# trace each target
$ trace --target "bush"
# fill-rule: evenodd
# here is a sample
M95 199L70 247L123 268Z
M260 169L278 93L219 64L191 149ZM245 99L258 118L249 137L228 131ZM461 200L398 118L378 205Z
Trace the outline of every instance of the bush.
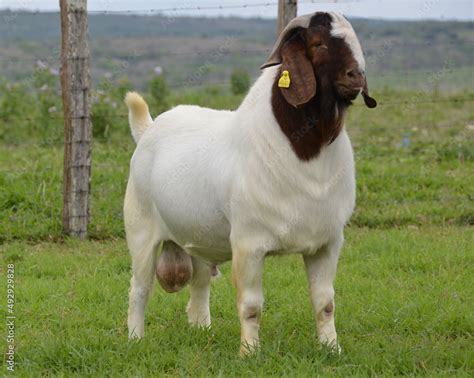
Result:
M21 143L24 138L35 139L39 143L53 143L62 140L62 103L59 91L59 76L52 74L47 68L41 67L36 69L34 73L26 77L22 81L12 84L0 79L0 139L13 143Z
M168 100L169 94L169 90L163 75L156 76L150 81L149 86L150 93L152 100L150 105L153 110L157 115L169 109L169 105Z
M110 139L111 129L113 127L119 131L127 130L127 128L121 126L121 118L117 116L124 112L119 109L125 109L123 102L126 92L131 89L131 83L126 79L120 79L118 85L114 85L108 80L102 81L99 85L99 89L92 94L92 112L91 116L93 137L103 141Z
M236 95L243 94L247 92L250 86L250 75L244 70L235 67L231 75L231 87L232 93Z

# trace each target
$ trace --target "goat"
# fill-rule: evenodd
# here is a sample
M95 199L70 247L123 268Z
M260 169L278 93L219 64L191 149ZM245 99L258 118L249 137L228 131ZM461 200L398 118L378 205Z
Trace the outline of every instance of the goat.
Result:
M280 35L262 73L236 111L220 111L194 106L178 106L160 115L153 121L143 99L133 91L126 96L132 133L137 145L132 158L124 208L127 241L132 259L132 272L128 318L129 338L142 337L144 333L144 312L154 280L158 244L163 243L163 254L190 255L190 259L169 259L160 267L161 282L169 279L172 292L190 282L190 299L186 310L190 324L206 327L210 325L209 297L212 266L231 260L233 282L237 292L238 312L241 324L241 354L251 353L259 346L258 335L263 303L262 274L264 259L267 255L302 254L309 283L310 294L320 342L338 350L334 318L335 308L333 284L338 258L343 242L343 229L355 207L355 182L353 152L344 124L346 112L354 99L361 93L367 106L373 109L377 102L368 94L364 57L352 25L340 14L319 12L293 19ZM176 279L179 261L186 261L182 277Z

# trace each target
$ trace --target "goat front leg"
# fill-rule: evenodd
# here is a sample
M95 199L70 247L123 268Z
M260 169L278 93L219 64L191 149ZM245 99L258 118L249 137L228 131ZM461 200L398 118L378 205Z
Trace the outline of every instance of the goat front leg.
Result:
M316 319L318 338L321 343L329 346L336 351L341 352L337 340L337 335L335 325L335 307L333 282L335 278L339 253L343 243L343 235L341 234L336 240L329 243L318 251L315 255L304 256L304 260L310 291L310 295L314 313Z
M259 329L262 312L263 302L262 276L264 255L246 249L233 248L232 257L232 274L233 282L237 292L237 304L241 328L241 340L240 351L241 357L255 352L258 348L259 344Z

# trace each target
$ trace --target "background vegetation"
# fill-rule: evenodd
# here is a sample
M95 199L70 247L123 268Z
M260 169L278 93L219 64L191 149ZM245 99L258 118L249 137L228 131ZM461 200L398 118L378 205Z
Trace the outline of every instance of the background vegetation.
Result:
M155 66L162 66L171 87L180 89L184 87L213 84L228 87L232 68L239 67L254 77L258 74L260 66L270 52L276 37L276 21L269 19L211 18L163 16L157 15L139 16L135 15L93 14L89 18L92 71L96 84L105 77L116 84L124 77L130 78L135 88L146 89ZM368 67L367 71L373 88L378 89L387 86L403 89L430 85L426 82L429 75L443 70L445 79L439 85L444 89L472 89L474 82L472 71L474 37L472 23L464 22L443 22L429 21L417 22L352 19L353 24L364 48ZM12 80L23 81L30 75L37 59L58 70L60 49L60 23L58 14L42 14L0 12L0 53L3 75ZM408 71L419 74L404 75Z
M185 307L188 291L170 296L156 289L147 313L147 337L141 342L126 342L126 314L130 261L124 240L122 205L130 158L135 147L129 133L123 98L125 91L138 88L145 94L154 116L179 103L190 103L222 109L236 109L272 45L275 35L275 20L207 19L101 15L90 16L93 78L93 156L91 241L81 243L64 237L61 231L63 128L58 71L59 22L56 14L4 14L0 26L0 279L5 282L5 263L15 262L17 314L16 343L18 375L100 376L193 375L387 375L470 376L473 372L474 297L471 289L474 263L473 235L474 211L474 114L472 25L466 23L353 21L367 54L370 87L380 106L370 111L358 100L350 111L347 128L355 149L357 169L357 208L348 228L337 280L337 324L344 353L337 357L317 345L301 258L268 259L265 271L266 302L262 330L262 352L254 359L240 360L237 355L239 330L228 263L222 266L223 277L213 282L212 303L213 328L208 331L191 330L186 326Z

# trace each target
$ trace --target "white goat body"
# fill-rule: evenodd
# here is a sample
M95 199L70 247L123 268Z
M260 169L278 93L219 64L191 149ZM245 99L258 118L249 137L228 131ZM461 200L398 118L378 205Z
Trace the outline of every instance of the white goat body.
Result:
M211 263L221 263L232 258L231 241L245 242L257 253L314 253L331 239L338 238L354 207L355 197L354 163L351 146L346 133L342 132L332 144L323 149L319 157L309 162L301 162L293 152L286 138L280 130L271 110L271 87L279 67L273 67L265 70L237 111L220 111L194 106L179 106L158 116L141 138L132 159L130 178L151 216L160 219L158 239L174 241L192 255Z
M343 125L345 111L351 100L361 93L368 108L376 107L376 101L369 96L362 51L350 23L341 15L319 12L311 15L295 18L282 33L260 76L236 111L220 111L194 106L178 106L160 115L152 122L145 100L135 93L129 93L126 98L132 134L138 145L132 158L124 208L127 241L132 258L132 270L128 321L129 337L142 337L144 332L144 312L154 281L157 246L164 241L164 253L188 253L191 257L190 299L187 308L189 323L201 326L210 326L209 295L213 265L232 259L232 276L236 288L241 331L241 353L247 353L258 346L258 333L263 301L262 274L264 257L268 255L298 253L303 255L317 327L319 340L337 348L337 338L334 321L334 281L339 254L343 243L343 229L355 206L355 179L352 147ZM293 87L277 89L278 76L287 70L291 71ZM169 292L183 286L184 281L166 282ZM183 261L177 256L170 256L166 261ZM161 264L159 270L167 273L166 264ZM302 134L292 135L293 129ZM176 266L168 271L179 271ZM314 118L308 118L307 109Z

